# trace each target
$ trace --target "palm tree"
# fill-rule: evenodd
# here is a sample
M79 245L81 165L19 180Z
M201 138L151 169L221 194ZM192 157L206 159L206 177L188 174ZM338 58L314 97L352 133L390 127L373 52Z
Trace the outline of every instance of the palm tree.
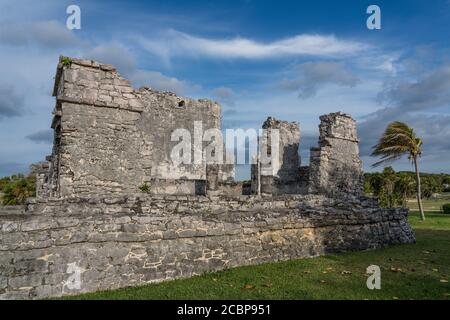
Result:
M421 197L421 184L418 163L418 159L421 155L422 140L417 137L413 129L406 124L398 121L396 121L389 124L378 142L373 148L372 156L381 156L381 160L372 165L375 167L383 163L399 159L404 155L407 154L409 160L411 160L415 167L417 190L417 200L420 211L421 219L425 220Z

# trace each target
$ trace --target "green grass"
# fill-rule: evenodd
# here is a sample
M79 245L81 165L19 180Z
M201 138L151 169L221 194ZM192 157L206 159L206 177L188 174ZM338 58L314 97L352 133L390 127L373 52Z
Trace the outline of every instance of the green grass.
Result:
M450 203L450 193L441 193L438 198L434 199L424 199L422 200L423 206L425 211L442 211L442 206L445 204ZM407 206L412 210L418 210L418 204L416 199L408 199Z
M442 205L449 203L450 203L450 200L440 199L425 199L421 202L423 203L424 211L442 211ZM407 206L412 210L418 210L418 204L416 200L408 200L408 202Z
M450 299L450 286L448 282L450 278L450 215L428 213L426 222L421 222L416 212L409 218L416 232L417 244L392 246L381 250L345 253L308 259L300 259L231 269L215 273L211 273L186 279L182 279L138 287L99 292L68 297L64 299ZM381 290L369 290L366 286L366 269L371 263L381 267Z

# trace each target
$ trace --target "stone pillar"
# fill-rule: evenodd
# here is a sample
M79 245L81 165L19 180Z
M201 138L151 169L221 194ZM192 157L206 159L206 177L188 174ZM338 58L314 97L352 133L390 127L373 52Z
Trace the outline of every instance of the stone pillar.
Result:
M223 164L219 164L218 167L219 171L218 172L218 178L219 182L225 182L234 181L235 173L235 167L234 163L230 164L225 163Z
M228 183L234 181L234 164L223 164L211 163L206 165L206 192L213 192L219 190L221 184Z
M35 175L36 179L36 198L39 199L43 199L49 196L49 192L47 182L49 171L49 163L47 162L40 162L38 163L32 164L30 167L31 171L30 173L31 175Z
M298 179L299 173L300 158L298 152L300 137L299 123L277 120L269 116L262 126L263 130L263 134L261 138L260 149L260 160L267 156L270 160L269 164L261 160L260 169L260 186L262 194L277 194L279 187L295 183ZM286 192L285 186L281 192ZM275 139L278 141L271 141Z
M251 167L251 184L250 193L255 195L259 195L260 191L260 185L259 187L260 182L259 180L260 176L259 171L259 160L257 156L254 156L252 160Z
M265 138L268 145L268 154L273 157L278 157L277 161L271 163L272 171L274 177L277 177L280 183L284 183L294 181L297 179L300 162L298 151L300 139L300 130L297 122L280 121L270 117L267 118L262 127L266 133ZM278 156L274 153L276 149L271 140L271 133L274 129L279 131Z
M351 195L358 196L362 194L363 190L363 178L362 163L359 156L359 148L355 121L350 115L339 112L337 113L331 113L320 117L321 122L319 126L319 148L311 148L310 156L309 185L309 191L313 193L321 193L331 195Z
M206 167L206 188L207 192L210 191L214 191L218 189L219 177L219 165L217 164L207 164Z

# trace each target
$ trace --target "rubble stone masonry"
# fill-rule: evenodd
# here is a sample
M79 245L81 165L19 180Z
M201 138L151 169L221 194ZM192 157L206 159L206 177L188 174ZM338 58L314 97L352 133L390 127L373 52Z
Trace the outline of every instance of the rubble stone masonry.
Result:
M30 211L22 215L0 216L0 299L25 299L57 296L139 285L156 282L239 266L314 256L343 251L377 249L391 244L412 243L415 239L407 220L407 209L377 209L373 199L361 199L357 201L340 201L317 195L287 196L264 198L253 196L242 196L233 198L194 196L147 196L137 195L133 197L51 200L29 204ZM69 281L74 275L73 266L79 268L80 286L68 285Z

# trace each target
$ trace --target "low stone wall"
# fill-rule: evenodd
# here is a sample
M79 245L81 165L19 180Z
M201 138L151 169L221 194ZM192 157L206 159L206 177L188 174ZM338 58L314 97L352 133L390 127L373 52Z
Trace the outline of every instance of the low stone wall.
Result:
M214 198L186 196L142 197L135 196L110 199L70 199L31 203L27 214L0 215L0 299L39 298L132 286L190 276L237 266L320 255L332 252L373 249L383 247L390 244L411 243L416 240L407 220L407 209L380 209L375 207L372 199L339 202L319 196L309 196L272 197L267 199L248 196L229 198Z
M156 179L156 178L146 182L149 187L149 194L154 195L164 194L167 195L206 195L206 182L203 180L174 179Z

